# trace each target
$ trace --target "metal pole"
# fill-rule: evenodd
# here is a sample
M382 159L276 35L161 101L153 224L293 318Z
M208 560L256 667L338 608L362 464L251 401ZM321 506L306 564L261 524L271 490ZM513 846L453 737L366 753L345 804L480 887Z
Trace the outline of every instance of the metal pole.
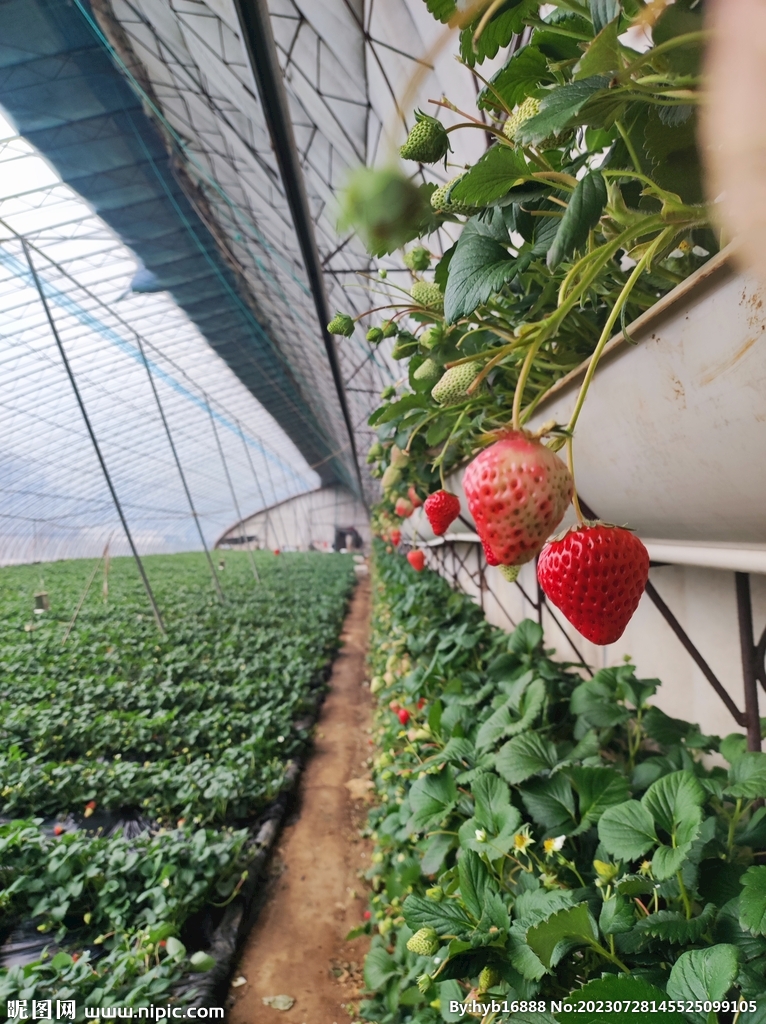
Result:
M134 542L126 519L97 440L61 339L53 318L25 239L20 237L21 244L48 321L85 424L107 485L125 533L153 611L154 617L159 630L164 634L166 633L162 617L142 562Z
M169 426L145 352L141 337L136 333L137 343L149 380L154 397L182 484L213 579L219 599L224 602L224 595L206 542L192 497Z
M248 546L245 532L243 519L225 457L207 394L203 391L203 396L208 410L216 442L225 473L237 516L240 529L240 534L244 545L250 557L251 566L255 580L260 583L260 579L252 552Z
M268 526L269 514L264 495L257 475L255 471L253 460L241 425L238 419L234 419L243 442L246 454L257 489L263 506L265 511L265 529L264 548L268 548Z
M746 728L748 751L761 751L761 736L757 682L756 655L756 648L753 631L750 580L748 573L736 572L735 579L740 641L744 684L745 716L744 724Z

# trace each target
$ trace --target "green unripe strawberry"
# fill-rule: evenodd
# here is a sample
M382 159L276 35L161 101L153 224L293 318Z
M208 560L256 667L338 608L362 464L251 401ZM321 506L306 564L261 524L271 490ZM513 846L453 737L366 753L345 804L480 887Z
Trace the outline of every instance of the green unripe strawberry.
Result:
M430 201L433 209L437 212L456 215L471 216L478 212L479 208L470 205L459 200L454 200L449 197L450 189L465 175L459 175L446 184L438 188L432 193Z
M341 204L340 226L342 230L353 228L359 235L370 255L379 256L393 252L411 239L413 224L420 224L427 212L424 192L398 168L376 168L360 167L350 175L348 183L340 196Z
M396 336L398 332L398 327L395 321L389 319L382 322L381 327L383 333L383 337L386 338Z
M437 347L445 337L445 330L443 324L437 324L426 329L421 335L419 340L421 347L429 351Z
M431 386L435 385L442 375L442 367L431 358L427 358L413 373L413 379Z
M412 355L418 349L418 342L416 338L408 332L401 332L391 352L392 357L397 361Z
M368 453L368 461L375 461L382 457L384 450L379 440L375 440L371 446Z
M425 895L427 899L436 902L441 902L444 895L443 889L439 886L435 886L427 889Z
M381 481L381 485L384 492L388 491L395 486L400 481L402 474L400 469L393 465L389 465L383 474Z
M384 336L382 329L376 326L373 326L367 331L366 340L374 344L380 343Z
M419 110L415 112L416 123L410 131L405 143L400 149L401 158L428 164L435 163L444 158L450 149L449 138L445 129L439 120Z
M427 927L423 927L410 937L407 943L407 949L419 956L432 956L439 947L438 937L436 932L433 928Z
M488 966L483 968L479 976L478 985L478 993L481 994L493 987L500 979L498 973L492 968Z
M416 281L411 288L411 295L415 303L427 309L439 310L443 308L443 295L438 285L434 282L422 281Z
M540 100L533 97L527 97L515 110L507 119L503 127L503 133L507 139L514 142L516 134L521 126L527 121L538 114L540 109Z
M432 984L432 980L431 976L425 973L417 977L417 986L420 993L424 994L428 991Z
M404 258L405 265L412 271L421 272L427 270L430 265L431 259L429 251L421 246L417 246L405 253Z
M515 582L519 574L520 566L514 565L497 565L500 572L508 582Z
M390 464L400 469L408 466L410 456L404 451L394 444L391 449L390 456Z
M447 370L432 390L431 395L436 402L443 406L447 406L459 403L467 398L467 389L473 382L481 370L481 364L477 362L470 362L453 367Z
M354 321L352 317L337 310L336 315L327 325L327 329L330 334L351 337L354 332Z

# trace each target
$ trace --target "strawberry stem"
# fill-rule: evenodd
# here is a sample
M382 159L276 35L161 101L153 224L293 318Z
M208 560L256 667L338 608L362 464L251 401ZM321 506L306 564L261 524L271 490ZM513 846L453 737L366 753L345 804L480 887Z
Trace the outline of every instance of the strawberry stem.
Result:
M573 439L571 435L566 439L567 459L567 463L573 482L573 491L572 502L578 521L578 525L584 525L584 519L579 502L574 471L573 448Z
M521 430L521 406L524 392L534 359L545 337L544 333L540 332L537 339L532 343L525 357L519 376L514 394L512 418L512 425L514 430Z

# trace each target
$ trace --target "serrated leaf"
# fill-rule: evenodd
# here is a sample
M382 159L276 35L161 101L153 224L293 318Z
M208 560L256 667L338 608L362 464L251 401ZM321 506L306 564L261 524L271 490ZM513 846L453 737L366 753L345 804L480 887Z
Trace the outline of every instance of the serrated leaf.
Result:
M599 33L620 14L620 7L619 0L589 0L589 4L591 16L595 33Z
M743 890L740 899L740 926L756 935L766 935L766 866L761 865L748 868L742 877Z
M746 751L734 760L729 770L729 779L726 792L736 797L751 799L766 796L766 753L754 751Z
M698 941L712 925L716 916L716 906L709 902L698 917L687 919L681 912L666 910L661 910L647 917L640 920L636 926L636 931L679 945L685 945Z
M571 784L562 772L549 778L534 779L520 787L519 791L523 802L531 817L548 831L555 834L568 834L575 827L575 816L574 799Z
M424 927L431 927L440 935L459 935L468 933L474 928L470 919L462 908L452 900L444 900L438 903L419 896L411 895L405 899L402 909L407 925L414 931Z
M421 863L421 873L426 876L435 875L443 863L445 857L456 840L454 836L441 833L437 833L428 840Z
M681 954L671 970L667 985L667 994L672 1000L689 1000L718 1001L724 998L734 983L738 972L738 952L735 946L727 944L720 944L708 948L691 950ZM702 1013L692 1015L698 1020L703 1021L707 1019L707 1015Z
M626 721L630 716L629 711L615 700L616 681L606 673L599 672L591 679L577 686L573 691L570 700L570 709L573 714L584 719L588 725L597 728L608 728Z
M472 221L464 229L451 262L445 293L444 308L446 322L452 324L461 317L470 315L475 309L516 276L520 268L519 263L500 243L472 228Z
M618 894L603 903L599 918L599 927L605 935L626 933L632 929L636 920L635 912L632 904Z
M652 858L652 873L657 880L664 880L670 878L681 869L689 853L691 842L677 847L661 845L656 849Z
M583 831L596 823L607 808L625 803L629 798L630 792L627 780L623 775L608 767L591 767L586 766L569 769L567 773L578 794L579 804L580 825L577 831Z
M507 703L496 710L481 726L476 737L476 749L481 750L486 749L503 736L505 731L513 721L509 707Z
M665 993L641 977L607 974L601 978L590 982L570 994L569 1001L585 1007L584 1011L576 1014L577 1024L621 1024L636 1024L636 1018L642 1015L632 1012L633 1004L654 1003L658 1010L649 1014L652 1024L686 1024L683 1014L659 1010L660 1004L667 1001ZM602 1006L606 1003L621 1003L624 1009L620 1011L611 1010L606 1016ZM573 1016L571 1012L563 1012L555 1015L560 1022L571 1021ZM588 1010L589 1005L595 1008Z
M389 978L398 972L398 964L382 945L375 945L370 950L365 960L364 967L364 981L367 988L373 991L383 988Z
M548 69L548 59L537 46L527 45L512 55L508 62L490 79L489 87L485 87L479 95L478 104L481 108L500 109L501 100L507 110L511 110L534 92L541 82L549 83L555 80L553 75Z
M672 773L661 778L652 784L642 798L641 803L650 813L657 824L668 833L674 834L679 824L685 821L701 821L701 808L705 798L705 791L696 778L690 771L685 770Z
M447 768L436 774L428 774L416 781L411 788L409 794L409 801L412 813L407 826L411 832L424 831L439 823L454 808L457 798L457 789L451 771Z
M475 804L475 816L482 826L496 832L504 814L510 806L510 795L507 787L500 778L493 774L487 774L476 780L472 787L472 792Z
M538 144L550 136L558 134L576 120L577 115L587 102L598 93L606 89L609 83L609 76L598 75L590 78L560 86L548 92L542 102L539 113L522 124L516 134L517 140L527 144Z
M546 920L528 929L526 936L527 943L546 967L551 968L557 961L556 948L564 939L579 945L598 942L598 929L586 902L573 907L559 911Z
M569 201L564 217L560 220L554 240L547 254L547 264L550 269L555 269L560 263L583 245L587 239L590 231L598 222L607 202L607 193L606 184L602 174L596 170L589 172L579 181Z
M514 925L509 936L510 960L513 967L527 980L536 981L543 977L546 973L546 967L527 943L523 935L515 934L516 926Z
M730 733L721 741L719 749L723 757L731 764L747 751L747 737L739 733Z
M488 875L486 866L477 854L469 850L462 850L458 862L458 874L461 897L464 904L469 913L478 921L482 914L482 910L487 889Z
M450 201L456 200L472 206L485 206L505 196L517 181L530 173L523 155L509 146L502 144L495 144L455 183L450 192Z
M462 59L470 66L495 57L501 48L508 46L514 35L521 32L524 26L525 19L536 12L539 5L538 0L509 0L503 10L492 18L485 27L474 49L474 37L478 23L478 18L460 33L460 50Z
M597 34L590 44L586 52L575 68L574 80L586 79L593 76L616 72L622 65L620 45L618 39L619 31L619 21L615 18L597 30Z
M611 855L621 859L632 860L644 855L657 841L653 819L648 810L639 801L631 800L623 804L608 808L602 815L598 824L599 837L605 848Z
M515 784L525 781L541 771L550 770L557 762L557 752L554 744L537 733L531 733L517 736L504 745L498 752L495 759L496 770L508 783Z

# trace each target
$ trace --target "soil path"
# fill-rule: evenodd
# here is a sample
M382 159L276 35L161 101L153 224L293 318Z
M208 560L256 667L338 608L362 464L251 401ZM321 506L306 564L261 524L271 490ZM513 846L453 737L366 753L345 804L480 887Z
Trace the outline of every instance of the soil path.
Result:
M274 860L271 891L251 934L235 977L244 977L247 982L231 989L229 1019L232 1024L346 1024L355 1019L344 1008L362 989L361 967L369 940L365 937L345 943L345 934L361 922L366 904L365 886L358 873L370 866L370 845L358 836L365 817L371 715L369 687L364 686L371 586L364 576L356 589L344 627L343 646L333 666L328 693L318 720L313 754L302 776L298 817L284 829ZM286 1012L264 1004L262 999L286 994L296 1001Z

